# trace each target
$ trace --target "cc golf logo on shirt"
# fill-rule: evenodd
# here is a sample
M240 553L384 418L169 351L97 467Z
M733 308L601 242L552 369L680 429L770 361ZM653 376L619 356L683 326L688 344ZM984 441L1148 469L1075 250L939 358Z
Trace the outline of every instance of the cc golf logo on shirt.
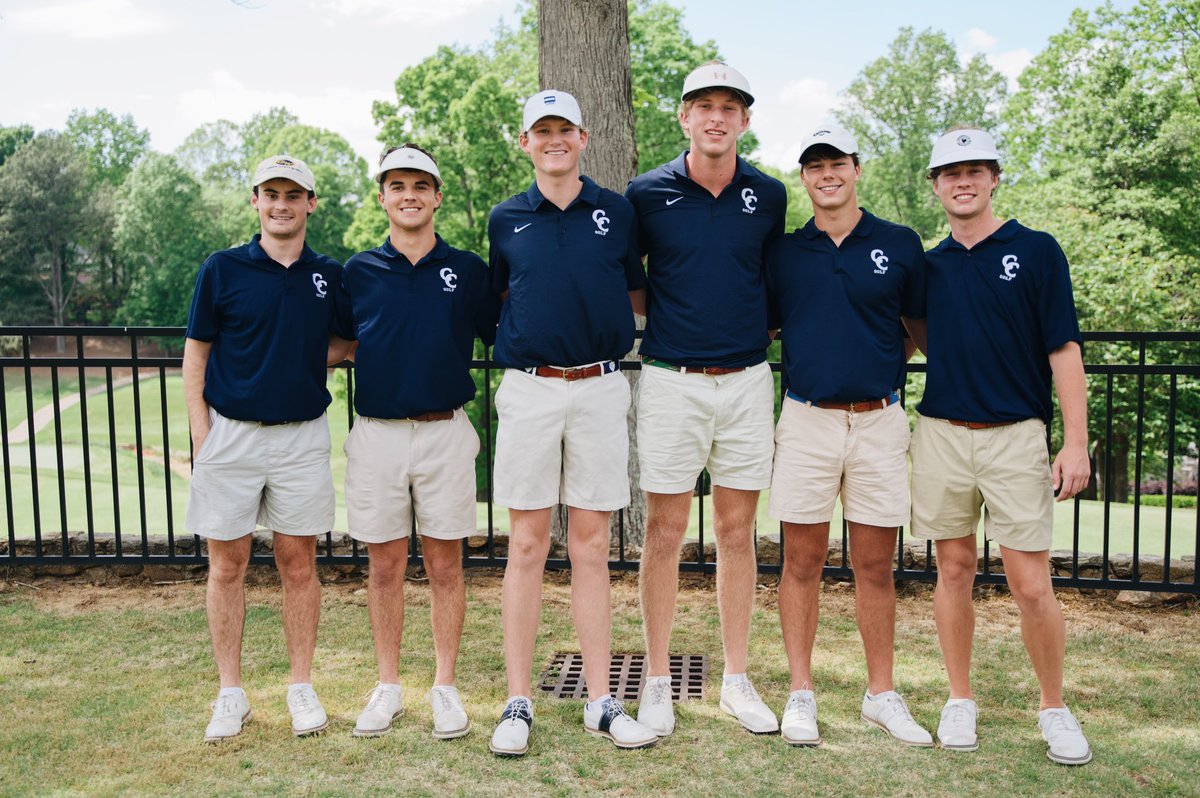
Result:
M875 274L887 274L889 258L884 253L881 249L875 249L870 252L870 257L876 267L874 271Z
M745 206L742 211L745 213L752 214L755 212L758 199L754 193L752 188L747 188L742 190L741 197Z
M1016 270L1021 268L1016 255L1009 254L1004 256L1001 261L1004 273L999 275L1000 279L1007 281L1012 281L1017 275Z
M327 294L327 283L320 273L314 273L312 276L312 281L316 290L316 296L319 298L325 298Z
M603 209L598 209L592 213L592 219L596 225L595 235L606 236L608 231L610 220Z
M446 286L443 290L445 292L454 292L457 285L457 276L450 267L443 267L439 273Z

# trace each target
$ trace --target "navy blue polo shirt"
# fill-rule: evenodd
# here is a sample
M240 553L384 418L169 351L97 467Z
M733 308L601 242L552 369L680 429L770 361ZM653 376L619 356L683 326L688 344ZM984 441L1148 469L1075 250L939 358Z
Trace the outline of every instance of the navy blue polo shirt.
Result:
M214 253L204 262L197 277L186 337L212 344L205 375L204 400L222 415L233 419L266 422L303 421L320 417L332 399L326 387L326 362L330 332L335 332L336 296L342 269L337 261L316 253L305 245L299 259L287 268L271 258L261 247L258 234L248 244Z
M969 250L950 236L928 252L928 381L918 411L925 416L980 422L1009 422L1038 417L1049 424L1052 417L1051 387L1053 379L1047 355L1070 341L1082 342L1076 314L1066 257L1053 237L1010 220Z
M380 418L404 418L460 407L474 397L476 388L470 372L475 336L490 345L495 337L499 300L490 288L486 264L474 253L452 248L437 235L435 247L414 265L386 239L381 247L354 255L344 266L342 286L348 300L342 304L341 323L356 341L354 406L359 415Z
M544 198L536 184L494 207L489 218L489 260L495 293L509 292L501 310L493 359L505 367L572 366L622 358L633 347L634 323L628 292L645 287L646 278L637 251L635 217L630 203L618 193L602 188L586 177L581 177L582 191L565 211Z
M763 256L767 242L783 233L787 194L782 184L738 158L733 179L716 197L687 176L686 151L674 160L632 180L625 192L637 211L640 253L648 258L647 322L640 354L679 365L735 367L755 365L765 360L765 350L769 344L767 306L763 274Z
M806 226L772 241L767 250L766 263L768 293L784 344L783 368L789 390L811 401L852 402L883 398L905 384L906 364L901 316L918 319L925 317L926 268L923 247L917 234L909 228L877 218L864 209L862 218L839 246L810 219Z

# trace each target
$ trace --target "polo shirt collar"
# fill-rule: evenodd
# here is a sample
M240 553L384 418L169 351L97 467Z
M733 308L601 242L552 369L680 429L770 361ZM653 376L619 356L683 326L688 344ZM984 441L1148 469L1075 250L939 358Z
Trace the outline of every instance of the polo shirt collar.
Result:
M582 201L594 206L598 204L600 193L600 186L586 176L581 175L579 179L582 184L580 193L574 202ZM526 193L527 200L532 210L538 210L541 204L546 201L535 180Z
M666 165L668 170L677 176L691 180L687 170L686 158L691 150L684 150L681 154ZM731 183L735 183L747 175L750 168L749 164L740 156L736 156L735 171Z
M875 226L877 219L868 211L860 207L862 214L861 218L846 238L857 237L866 238L870 236ZM801 230L802 235L807 239L812 240L826 233L816 226L814 215Z
M261 233L255 233L249 243L249 251L250 257L254 260L261 260L275 262L273 258L261 247ZM305 243L297 263L309 262L316 258L316 253Z
M1008 242L1015 238L1019 232L1021 227L1017 219L1008 219L998 229L986 238L977 243L972 249L977 249L989 241ZM933 251L953 249L967 250L962 244L949 235L935 247Z
M415 267L426 261L440 260L446 258L449 253L449 247L439 234L435 232L435 245L431 251L427 254L416 264L411 264ZM407 257L397 251L392 243L389 235L379 249L381 254L390 259L397 259L402 258L407 262Z

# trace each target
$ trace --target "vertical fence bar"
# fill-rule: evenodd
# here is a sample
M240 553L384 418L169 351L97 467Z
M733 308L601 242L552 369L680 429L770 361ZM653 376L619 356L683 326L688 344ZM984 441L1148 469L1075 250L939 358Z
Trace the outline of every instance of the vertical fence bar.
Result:
M117 442L116 443L113 370L111 366L105 366L105 373L107 404L107 416L109 440L110 470L113 503L114 543L114 553L117 558L123 557L120 493L118 471Z
M27 418L26 422L30 463L31 494L34 530L34 552L36 557L43 557L43 552L40 507L40 493L38 481L35 410L33 402L33 392L30 335L22 335L22 342L24 379L25 385Z
M61 398L59 378L59 367L54 365L51 369L51 402L55 435L58 497L60 526L61 556L65 558L70 556L65 476L65 467L63 447L61 409Z
M1164 529L1163 576L1162 583L1170 583L1171 557L1172 516L1174 493L1175 456L1177 397L1177 375L1172 373L1169 380L1168 409L1168 432L1166 466L1167 478L1165 493L1166 497L1164 512ZM1200 550L1193 553L1200 556ZM1200 515L1200 506L1196 510Z
M2 459L4 493L6 510L7 532L9 547L8 553L11 558L16 555L15 520L12 487L12 475L10 457L10 444L8 431L7 392L6 370L0 366L0 455Z
M704 533L705 525L704 500L705 496L704 485L704 480L705 470L702 470L697 481L697 491L699 495L698 524L698 532L697 563L702 567L705 562L705 537Z
M167 555L173 558L176 554L174 537L172 487L172 465L169 435L169 422L166 383L166 366L160 366L158 371L159 375L160 395L160 409L163 446L162 451L164 474L164 480L167 544Z
M130 337L132 367L135 441L140 519L141 548L144 559L149 557L147 508L145 490L145 468L143 446L140 386L140 373L137 338L135 334Z
M1112 455L1113 449L1113 394L1114 380L1113 375L1110 371L1106 376L1105 411L1105 435L1104 458L1105 468L1103 510L1102 555L1102 580L1107 581L1110 576L1110 564L1109 559L1110 549L1112 486L1114 468Z
M81 443L83 459L85 511L87 542L87 553L89 558L94 558L96 554L92 476L90 461L90 441L87 404L88 390L86 379L84 340L84 335L76 335L76 355L78 362L79 403L81 426Z
M493 427L494 423L491 384L492 373L489 347L484 346L484 405L482 417L485 436L485 452L486 464L485 469L487 533L486 540L487 561L495 561L494 535L495 531L493 493Z
M1131 582L1140 582L1140 537L1142 460L1144 445L1145 379L1146 344L1144 337L1138 341L1138 365L1136 382L1137 388L1137 411L1135 457L1132 558Z

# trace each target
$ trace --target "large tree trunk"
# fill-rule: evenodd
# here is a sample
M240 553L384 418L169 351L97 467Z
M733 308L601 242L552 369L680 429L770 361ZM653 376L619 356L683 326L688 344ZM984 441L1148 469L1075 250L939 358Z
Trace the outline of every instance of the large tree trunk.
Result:
M628 181L637 173L637 156L632 105L627 0L538 0L539 59L540 88L564 90L578 99L590 140L581 160L581 170L601 186L622 193ZM624 513L625 541L638 547L643 543L645 523L645 499L640 489L636 453L636 406L629 413L631 505ZM565 512L554 513L552 536L556 544L565 541ZM617 541L619 514L613 513L612 538ZM636 398L636 372L627 373Z

